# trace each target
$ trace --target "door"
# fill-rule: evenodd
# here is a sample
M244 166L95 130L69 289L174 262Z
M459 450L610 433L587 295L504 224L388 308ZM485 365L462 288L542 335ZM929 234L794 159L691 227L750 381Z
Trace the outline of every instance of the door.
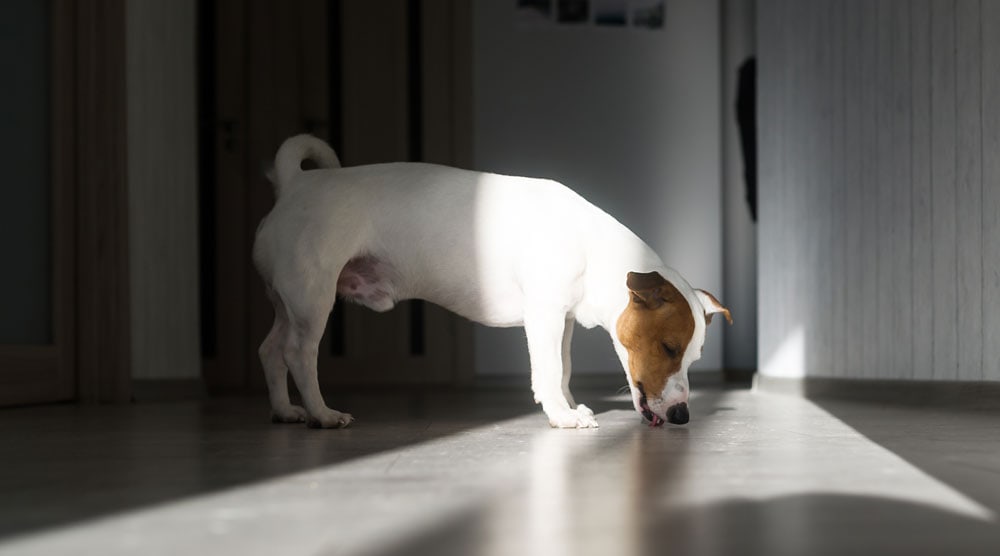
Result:
M264 382L255 351L271 326L273 312L249 256L256 226L273 204L272 188L262 174L283 139L307 131L329 140L346 166L388 161L421 160L456 165L468 165L469 68L468 63L468 2L459 0L430 3L400 0L349 2L319 0L285 3L217 0L202 21L212 67L202 75L212 90L203 89L203 144L212 148L202 156L211 159L202 178L212 186L202 204L212 208L202 227L214 236L203 239L215 256L204 260L203 300L209 337L204 337L206 382L213 391L264 390ZM471 377L471 325L439 308L420 301L402 303L383 315L338 301L321 345L319 363L321 384L455 384Z
M66 400L75 398L73 307L74 261L72 162L72 71L71 41L72 16L66 3L14 0L0 3L0 67L4 68L5 84L0 90L0 149L4 171L4 201L0 205L0 220L3 224L0 246L5 262L0 277L0 380L0 405L6 405Z

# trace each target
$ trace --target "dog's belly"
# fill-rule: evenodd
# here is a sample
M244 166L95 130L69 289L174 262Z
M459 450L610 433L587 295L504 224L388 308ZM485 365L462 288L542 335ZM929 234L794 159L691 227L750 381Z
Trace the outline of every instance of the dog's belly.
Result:
M345 265L337 281L337 294L350 301L368 307L376 311L387 311L395 305L394 285L392 279L394 272L391 266L378 258L368 255L363 255L352 259Z
M439 276L430 283L415 283L400 274L392 263L372 255L361 255L350 260L342 270L337 282L337 294L347 300L380 312L388 311L394 307L397 301L413 298L428 300L470 320L492 327L504 327L519 326L523 324L523 299L519 289L513 284L503 284L496 281L484 283L468 279L462 279L454 274Z
M474 322L492 327L511 327L523 325L523 299L519 292L511 291L507 293L485 296L480 292L461 291L459 295L430 295L422 297L455 313Z

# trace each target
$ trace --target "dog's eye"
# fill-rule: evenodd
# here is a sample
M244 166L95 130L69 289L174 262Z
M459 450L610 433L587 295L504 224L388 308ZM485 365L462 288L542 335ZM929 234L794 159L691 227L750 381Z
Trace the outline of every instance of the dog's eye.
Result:
M678 354L679 350L670 346L666 343L662 343L662 346L667 356L671 358L676 358Z

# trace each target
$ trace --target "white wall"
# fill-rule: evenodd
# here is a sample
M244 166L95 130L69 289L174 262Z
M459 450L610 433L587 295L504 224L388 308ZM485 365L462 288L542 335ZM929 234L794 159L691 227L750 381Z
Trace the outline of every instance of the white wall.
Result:
M759 0L758 9L760 160L760 367L764 375L953 380L1000 380L1000 193L1000 9L1000 3L960 0L956 2L866 2Z
M197 221L196 69L195 48L196 11L194 0L128 0L127 13L128 156L132 346L133 377L147 379L199 378L201 361L199 339Z
M680 271L695 286L720 294L722 290L720 17L718 1L690 0L667 2L666 27L660 30L556 26L522 28L515 22L514 1L474 2L474 160L477 169L513 174L553 178L569 186L622 221L658 251L666 263ZM476 365L479 375L529 372L523 329L496 330L479 327L476 331ZM573 353L574 373L622 373L604 330L585 331L578 327ZM712 326L702 359L694 368L721 369L724 327Z

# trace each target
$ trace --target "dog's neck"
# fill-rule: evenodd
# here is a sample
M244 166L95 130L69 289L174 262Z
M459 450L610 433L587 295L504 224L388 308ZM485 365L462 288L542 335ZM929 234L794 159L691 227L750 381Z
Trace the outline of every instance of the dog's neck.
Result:
M608 221L595 234L595 238L589 242L591 246L588 258L585 293L576 314L577 320L586 327L601 326L614 337L618 319L628 304L629 296L626 280L628 272L668 271L655 251L627 228L609 216ZM670 269L671 276L677 274Z
M699 307L697 297L693 289L679 273L665 265L653 249L624 226L610 218L609 227L601 232L614 243L606 241L591 243L597 247L590 253L586 281L586 292L576 312L576 319L586 327L600 326L607 330L617 345L616 331L618 320L629 304L630 294L625 282L629 272L657 272L674 285L687 301L692 310ZM703 324L697 332L703 334Z

